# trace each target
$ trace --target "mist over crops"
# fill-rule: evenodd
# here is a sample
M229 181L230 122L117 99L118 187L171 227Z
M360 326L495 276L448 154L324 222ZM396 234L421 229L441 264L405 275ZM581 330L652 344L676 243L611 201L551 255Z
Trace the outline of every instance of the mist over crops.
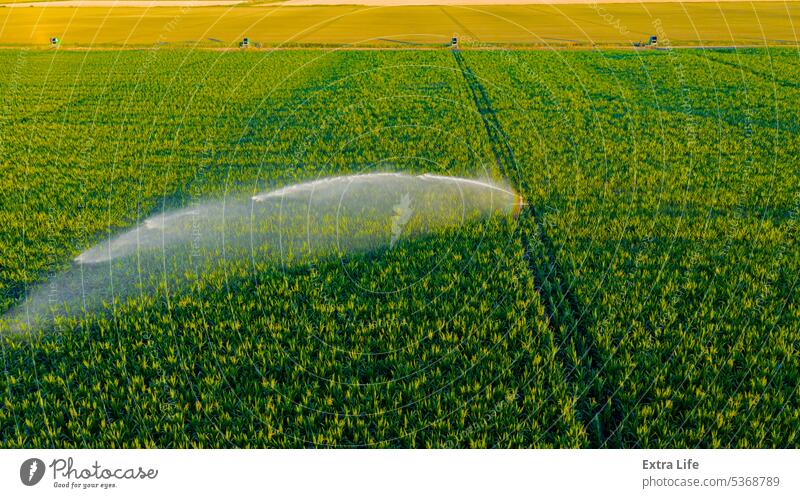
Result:
M522 201L510 188L488 181L428 174L413 176L397 173L370 173L319 179L245 197L241 196L209 201L195 201L189 207L156 213L134 228L99 243L77 256L72 267L34 289L23 302L3 317L12 331L39 331L61 317L75 317L113 307L130 296L153 294L163 287L167 293L179 293L187 282L227 264L266 262L278 265L292 265L332 256L340 257L394 247L401 239L432 234L496 216L506 216L518 212Z

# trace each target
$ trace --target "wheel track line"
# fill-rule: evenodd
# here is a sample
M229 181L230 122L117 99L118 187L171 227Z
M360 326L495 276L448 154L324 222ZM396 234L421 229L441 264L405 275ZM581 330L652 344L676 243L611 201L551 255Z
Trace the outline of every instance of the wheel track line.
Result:
M465 25L454 16L448 12L444 6L439 6L441 12L448 18L460 29L465 33L472 38L473 41L478 41L478 37Z
M621 414L610 403L596 403L598 409L593 409L589 397L594 386L592 379L599 377L593 371L594 366L603 364L593 341L589 341L585 324L579 319L582 315L576 298L567 282L557 259L555 246L547 233L544 218L533 203L527 203L519 217L527 216L533 221L542 251L537 251L520 223L516 229L523 246L525 258L546 313L547 322L553 335L559 342L559 359L564 368L568 384L577 385L578 395L575 405L579 419L581 414L586 414L586 420L582 420L588 440L596 447L603 445L604 438L600 419L608 405L610 413L605 414L611 421L610 425L614 425L614 421L621 420ZM510 178L509 173L517 170L517 163L507 135L496 116L496 112L485 88L464 59L459 49L453 49L452 53L470 92L474 104L482 120L499 173L505 178ZM570 344L575 344L578 360L589 359L588 365L581 365L570 359L567 350ZM546 268L542 268L536 257L536 251L545 259ZM610 400L611 392L604 385L602 395Z

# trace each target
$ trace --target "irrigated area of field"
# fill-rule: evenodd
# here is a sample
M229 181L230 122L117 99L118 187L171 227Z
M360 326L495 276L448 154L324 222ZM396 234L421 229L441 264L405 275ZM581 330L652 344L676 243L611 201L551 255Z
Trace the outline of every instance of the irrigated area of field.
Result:
M51 37L59 37L63 47L183 45L194 47L236 47L243 37L249 37L253 45L269 47L325 44L373 46L416 46L448 43L454 33L466 44L508 44L532 46L579 46L604 45L627 46L657 34L674 45L730 45L747 46L797 44L797 28L800 24L800 2L656 3L645 2L610 4L605 3L552 5L386 6L331 5L301 7L265 4L206 7L46 7L0 8L0 45L47 45Z
M30 284L45 281L84 249L162 208L351 172L390 171L505 177L529 203L518 219L495 219L428 237L404 239L391 249L297 265L231 261L182 289L142 295L81 321L65 320L43 337L4 337L0 343L0 442L4 446L307 446L518 447L797 446L800 417L798 193L798 57L792 49L735 51L323 51L229 52L175 50L86 52L22 50L0 52L0 94L4 95L0 126L0 311L14 305Z

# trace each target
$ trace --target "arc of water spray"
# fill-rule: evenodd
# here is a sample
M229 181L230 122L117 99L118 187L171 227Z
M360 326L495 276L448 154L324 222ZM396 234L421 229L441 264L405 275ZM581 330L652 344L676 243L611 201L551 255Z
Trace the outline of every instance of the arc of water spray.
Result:
M5 314L0 322L12 330L36 330L45 327L59 317L71 317L98 311L107 303L141 293L152 293L165 282L177 287L188 272L200 275L224 264L257 261L296 263L315 258L394 247L400 236L409 237L433 233L497 215L519 215L523 199L509 187L492 181L430 174L414 176L401 173L370 173L324 178L289 186L247 197L193 203L192 207L159 213L144 220L140 225L91 247L76 257L71 267L33 290L22 303ZM408 209L412 202L414 211L397 213L397 209Z

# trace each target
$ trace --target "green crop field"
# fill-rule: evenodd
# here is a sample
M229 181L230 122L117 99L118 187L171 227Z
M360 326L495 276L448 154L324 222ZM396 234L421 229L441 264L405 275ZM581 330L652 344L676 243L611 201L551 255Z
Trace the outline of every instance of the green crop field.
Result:
M0 8L0 46L47 46L52 36L60 37L63 48L108 47L138 47L158 45L216 48L234 47L245 36L264 47L313 46L322 44L403 47L409 48L446 43L455 32L464 43L523 46L629 46L661 31L675 45L757 46L770 45L798 45L797 28L800 24L800 1L693 3L652 3L535 5L439 6L413 6L381 7L352 5L293 7L260 3L211 7L50 7Z
M340 174L385 171L504 178L527 202L519 217L497 217L422 237L408 237L395 247L287 264L233 259L176 289L161 285L157 291L106 304L108 309L80 319L63 319L41 333L16 334L0 321L0 444L4 447L796 447L800 445L800 248L797 228L800 176L800 59L795 49L599 51L301 50L265 52L167 50L49 51L22 48L0 52L0 311L8 310L88 247L166 208Z

